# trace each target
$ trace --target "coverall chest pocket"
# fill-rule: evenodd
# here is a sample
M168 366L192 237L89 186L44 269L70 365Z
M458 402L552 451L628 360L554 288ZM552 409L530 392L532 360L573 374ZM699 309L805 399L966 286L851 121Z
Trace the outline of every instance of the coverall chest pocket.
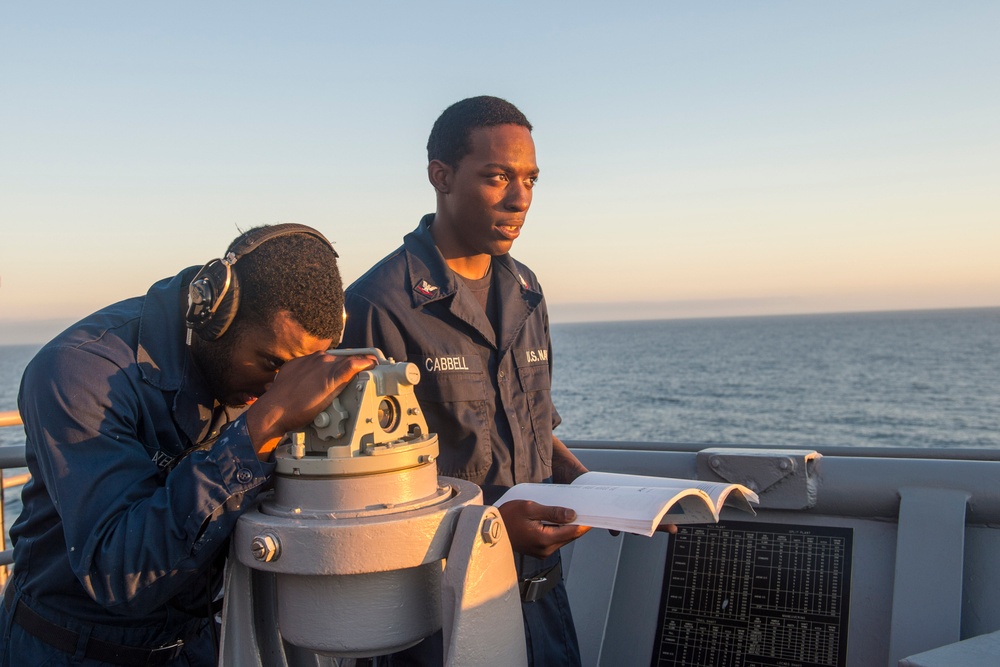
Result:
M492 462L490 429L490 414L487 406L489 381L478 356L459 356L452 357L430 357L412 360L421 367L421 379L415 390L427 421L430 432L437 433L439 442L438 470L441 474L475 481L488 470Z
M518 366L517 370L521 389L524 395L530 417L531 425L541 457L546 466L551 465L551 440L554 423L554 415L551 398L551 383L548 363L524 360L525 355L519 355Z

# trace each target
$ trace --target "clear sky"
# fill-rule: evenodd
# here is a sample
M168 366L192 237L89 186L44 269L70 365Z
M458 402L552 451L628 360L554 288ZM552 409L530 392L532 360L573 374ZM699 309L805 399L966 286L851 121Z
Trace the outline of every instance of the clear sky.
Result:
M480 93L506 97L532 120L541 175L526 226L512 253L539 273L555 321L817 312L1000 305L1000 4L994 0L951 2L435 2L18 2L0 1L0 343L32 341L109 302L142 293L152 281L219 255L241 227L280 222L309 223L336 241L348 283L396 246L435 202L425 174L427 134L437 115L452 102Z

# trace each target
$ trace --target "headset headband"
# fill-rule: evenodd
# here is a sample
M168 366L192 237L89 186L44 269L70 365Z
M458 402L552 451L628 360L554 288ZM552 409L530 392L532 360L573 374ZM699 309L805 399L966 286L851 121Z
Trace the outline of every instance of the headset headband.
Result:
M318 231L308 226L294 223L284 223L251 230L232 243L223 258L215 259L204 265L189 285L188 298L188 308L185 316L189 344L191 331L196 331L202 339L216 340L223 335L235 319L239 301L239 282L232 267L241 259L268 241L280 237L295 234L305 234L320 239L329 247L335 258L340 257L328 239Z
M331 250L335 257L339 257L331 242L320 232L308 226L295 223L284 223L258 228L245 233L231 244L224 259L230 265L235 264L239 259L248 254L267 241L279 237L294 234L305 234L313 236L323 241Z

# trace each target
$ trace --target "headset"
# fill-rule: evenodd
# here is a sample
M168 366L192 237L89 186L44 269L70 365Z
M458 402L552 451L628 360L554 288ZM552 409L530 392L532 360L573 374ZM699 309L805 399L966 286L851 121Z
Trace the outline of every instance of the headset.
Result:
M200 338L209 341L217 340L226 332L234 320L239 307L240 289L237 275L233 268L237 261L268 241L280 237L295 234L306 234L322 240L330 249L335 258L339 256L328 239L315 229L302 224L284 223L249 231L232 245L223 258L213 259L202 267L189 285L188 292L188 306L185 317L188 333L187 340L190 345L191 331L197 332Z

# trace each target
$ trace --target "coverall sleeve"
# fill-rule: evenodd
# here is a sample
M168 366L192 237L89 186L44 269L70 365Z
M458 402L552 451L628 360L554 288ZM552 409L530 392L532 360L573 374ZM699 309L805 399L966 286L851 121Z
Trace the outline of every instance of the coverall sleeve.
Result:
M71 568L89 595L100 604L124 614L145 614L165 604L211 565L239 518L264 487L274 466L257 460L243 417L233 422L210 448L193 452L183 458L165 478L140 440L140 433L149 433L150 424L143 424L142 394L132 386L135 378L104 357L79 348L67 347L44 350L24 375L20 403L26 430L29 468L46 488L60 517ZM172 424L161 427L173 434Z

